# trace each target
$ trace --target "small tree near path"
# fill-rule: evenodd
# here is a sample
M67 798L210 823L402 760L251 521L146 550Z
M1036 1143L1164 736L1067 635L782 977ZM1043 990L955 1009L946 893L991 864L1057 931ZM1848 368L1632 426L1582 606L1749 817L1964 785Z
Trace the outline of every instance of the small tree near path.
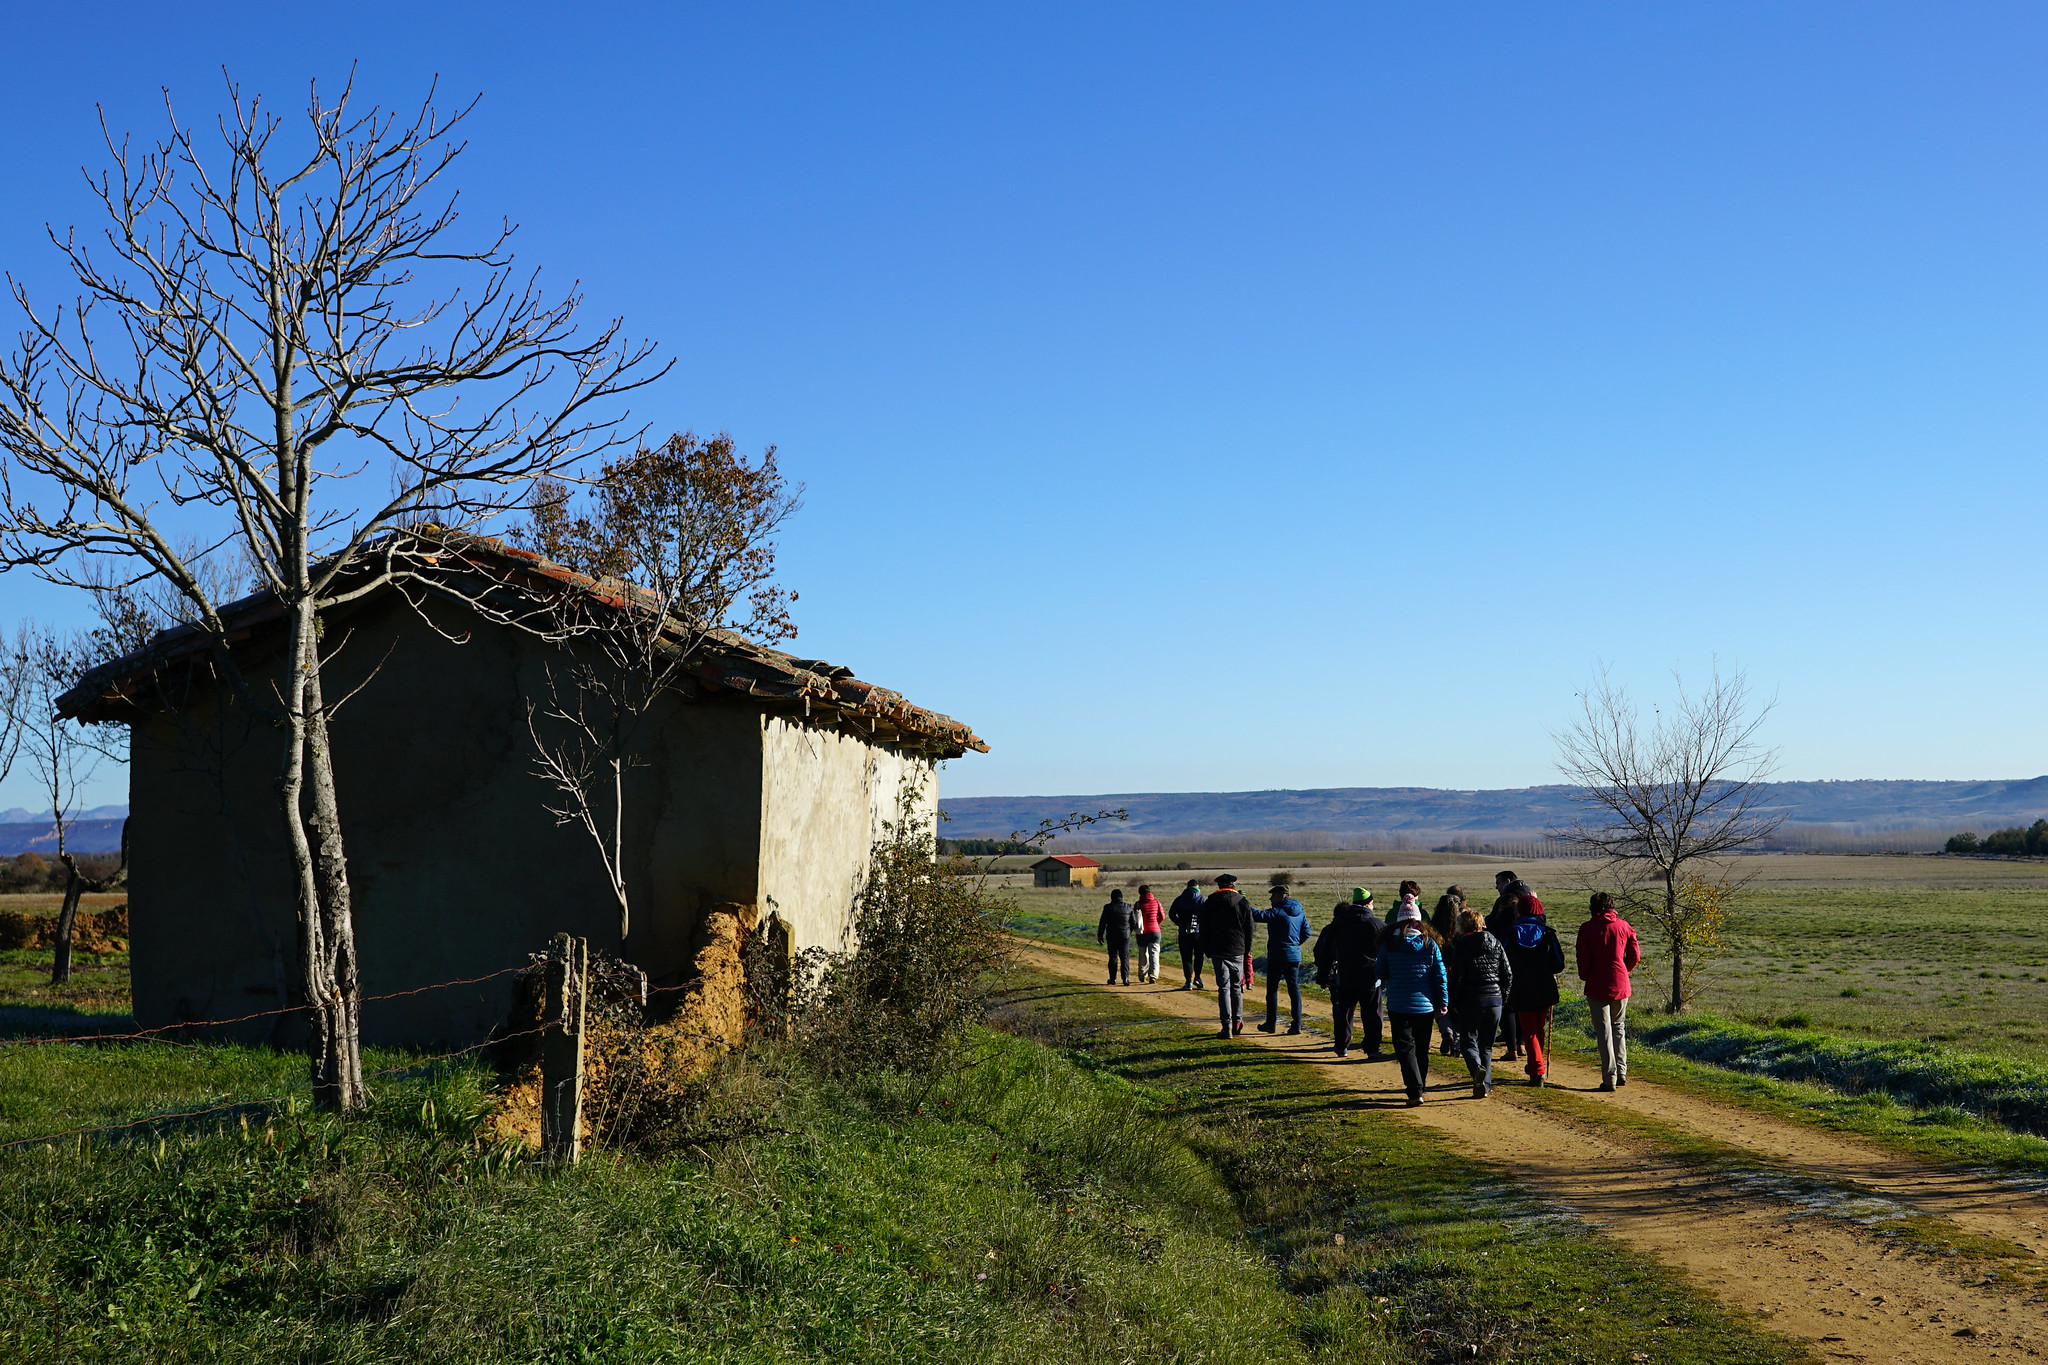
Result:
M1582 715L1555 738L1561 772L1575 787L1581 815L1552 835L1605 862L1603 871L1621 878L1617 899L1656 924L1672 951L1668 1010L1682 1012L1693 992L1692 974L1698 953L1717 950L1729 899L1742 883L1699 876L1695 864L1740 852L1772 834L1785 817L1761 805L1777 755L1757 737L1774 704L1753 704L1742 672L1723 677L1717 666L1707 690L1690 694L1678 678L1676 704L1655 710L1647 729L1625 691L1613 685L1604 671L1581 696Z

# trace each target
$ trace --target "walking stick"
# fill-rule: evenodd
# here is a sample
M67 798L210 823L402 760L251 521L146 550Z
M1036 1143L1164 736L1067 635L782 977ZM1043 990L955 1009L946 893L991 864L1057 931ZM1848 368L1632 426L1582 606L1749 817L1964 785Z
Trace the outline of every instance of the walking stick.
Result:
M1553 1054L1551 1040L1551 1033L1555 1006L1545 1012L1544 1027L1544 1039L1545 1065L1546 1071L1551 1063Z

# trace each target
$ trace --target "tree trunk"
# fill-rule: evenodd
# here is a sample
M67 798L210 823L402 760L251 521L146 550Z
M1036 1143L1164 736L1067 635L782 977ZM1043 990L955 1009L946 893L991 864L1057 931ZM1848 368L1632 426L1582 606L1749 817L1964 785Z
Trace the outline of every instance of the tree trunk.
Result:
M307 762L313 801L311 839L324 942L328 951L327 973L334 989L324 1068L335 1089L337 1107L345 1111L366 1107L369 1097L362 1075L360 1048L360 986L353 934L352 902L333 772L328 722L317 664L309 673L306 690Z
M51 980L53 986L66 984L71 978L72 946L76 917L85 879L81 877L73 857L67 853L60 858L67 875L65 893L58 919L54 959Z
M612 844L608 861L614 892L619 904L621 952L630 929L630 910L624 878L623 847L623 760L620 746L615 742L610 762L613 787L613 821Z
M293 868L301 965L301 987L308 1024L307 1049L316 1105L329 1110L347 1110L361 1105L359 1068L342 1065L343 1047L352 1046L353 1032L344 1026L341 997L321 894L321 882L304 807L310 742L309 705L317 695L317 622L310 600L302 600L293 607L290 656L292 663L285 701L285 751L279 789L286 840Z
M1666 890L1666 922L1672 926L1672 971L1668 1012L1675 1014L1683 1012L1685 1005L1683 990L1683 961L1685 933L1677 914L1675 886L1672 873L1667 869L1665 876Z

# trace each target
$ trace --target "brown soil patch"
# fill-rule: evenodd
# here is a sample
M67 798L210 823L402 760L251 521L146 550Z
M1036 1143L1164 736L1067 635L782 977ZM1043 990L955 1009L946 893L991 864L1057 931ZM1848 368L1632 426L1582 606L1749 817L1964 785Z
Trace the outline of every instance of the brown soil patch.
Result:
M73 950L83 953L125 952L129 935L129 910L123 899L100 911L79 910L73 922ZM58 918L55 914L40 914L0 910L0 949L37 949L55 947L57 940Z
M1822 1359L1915 1362L1989 1361L2048 1353L2048 1305L2037 1282L2042 1277L2039 1260L2010 1258L1996 1280L1987 1279L1982 1261L1952 1268L1861 1231L1789 1189L1730 1179L1726 1169L1668 1149L1592 1119L1559 1112L1524 1086L1514 1062L1496 1067L1496 1089L1488 1100L1474 1101L1462 1062L1432 1057L1430 1089L1421 1108L1406 1110L1397 1064L1338 1060L1323 1035L1266 1035L1251 1029L1264 1014L1247 1000L1247 1030L1238 1043L1255 1043L1322 1069L1331 1082L1448 1136L1474 1157L1683 1273L1730 1307L1757 1314L1774 1329L1810 1341ZM2015 1243L2037 1253L2048 1246L2048 1205L2040 1196L1984 1173L1938 1169L1854 1140L1637 1081L1612 1094L1597 1093L1598 1075L1566 1062L1553 1068L1551 1083L1568 1092L1738 1148L1761 1165L1803 1180L1861 1188L1903 1207L1893 1216L1940 1221L1975 1237ZM1095 956L1047 945L1027 945L1021 955L1033 965L1104 988L1136 996L1142 1005L1214 1031L1217 1018L1213 991L1184 992L1168 982L1126 988L1101 987Z

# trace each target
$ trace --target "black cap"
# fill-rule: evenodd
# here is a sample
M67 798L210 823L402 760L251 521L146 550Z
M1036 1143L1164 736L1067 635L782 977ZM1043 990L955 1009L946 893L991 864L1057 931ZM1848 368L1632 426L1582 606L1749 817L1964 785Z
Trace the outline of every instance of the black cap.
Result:
M1215 884L1221 887L1233 887L1238 879L1233 874L1222 874L1215 878Z

